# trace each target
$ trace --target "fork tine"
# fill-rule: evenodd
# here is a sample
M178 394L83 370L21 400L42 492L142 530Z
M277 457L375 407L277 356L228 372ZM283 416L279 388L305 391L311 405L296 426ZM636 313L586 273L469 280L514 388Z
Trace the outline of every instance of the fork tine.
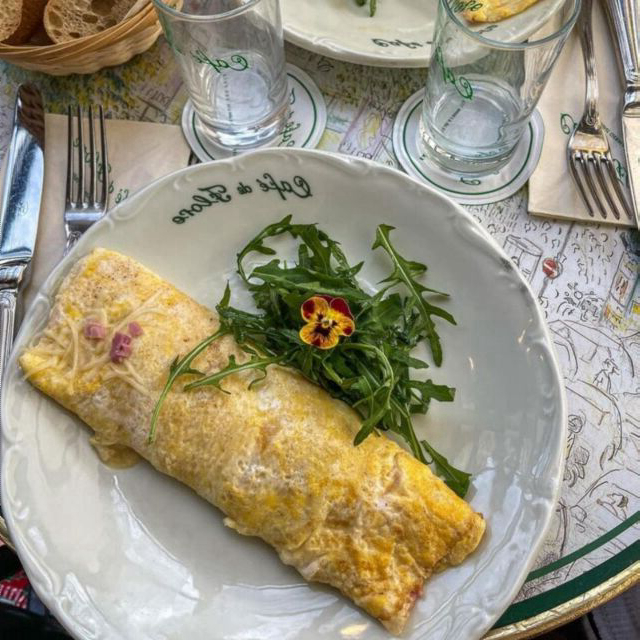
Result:
M89 106L88 117L89 115L89 139L90 161L89 201L89 206L95 206L96 184L97 176L96 167L95 144L95 138L93 106Z
M79 105L68 109L68 170L66 186L66 201L64 215L65 230L67 239L63 255L68 254L82 234L105 214L108 201L108 166L106 132L103 108L99 105L97 111L94 105L85 110ZM98 110L100 141L97 140L95 117ZM84 145L86 135L88 147L85 151ZM98 180L102 180L102 188L98 187ZM78 185L74 194L76 180ZM89 123L83 123L86 118Z
M604 196L616 220L620 220L620 214L617 206L612 197L610 188L607 183L607 174L605 173L606 159L601 153L594 152L594 164L596 176Z
M570 154L569 159L569 165L570 171L578 188L580 194L590 217L594 218L595 216L592 206L587 194L583 180L580 173L587 174L587 168L584 162L584 158L580 152L575 152ZM582 171L578 171L578 167L581 167Z
M586 153L587 167L586 180L595 203L600 214L603 219L607 219L608 215L607 210L599 194L596 181L599 183L598 169L598 164L592 152ZM597 176L595 182L593 176L595 175Z
M101 207L103 211L106 211L108 204L108 154L105 127L104 111L101 104L99 108L100 132L101 142L102 170L101 172L102 184L102 191L100 200L97 204Z
M613 185L614 191L618 199L622 206L623 210L628 218L633 221L634 217L632 209L623 191L615 171L613 161L613 160L609 151L606 155L606 164L609 176Z
M73 191L74 156L73 147L73 139L74 135L73 128L73 118L72 107L68 106L68 134L67 157L67 177L66 182L65 205L68 209L72 205Z
M79 140L78 151L79 158L78 165L78 188L76 206L80 207L84 207L84 153L83 130L83 112L82 108L79 104L77 108L78 130L78 142Z

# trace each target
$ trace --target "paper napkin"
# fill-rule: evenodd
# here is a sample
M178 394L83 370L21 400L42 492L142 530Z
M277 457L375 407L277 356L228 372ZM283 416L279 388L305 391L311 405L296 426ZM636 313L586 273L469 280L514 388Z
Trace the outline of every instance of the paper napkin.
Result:
M584 106L585 78L583 61L578 32L575 28L564 47L538 105L545 124L545 135L541 157L537 167L530 180L529 191L529 214L594 222L607 222L621 226L635 226L625 217L618 221L611 216L605 221L598 217L590 218L569 172L566 147L574 127L581 118ZM603 126L607 134L616 170L630 202L625 154L622 136L621 113L623 94L623 86L617 65L615 45L600 4L596 2L593 7L593 25L596 65L599 87L599 108Z
M110 208L129 197L136 191L158 178L188 165L190 152L179 126L141 122L106 119L106 131L110 171L109 180ZM45 123L45 178L37 241L30 284L24 292L25 309L31 303L42 283L62 257L65 240L63 217L65 194L67 155L67 116L46 114Z

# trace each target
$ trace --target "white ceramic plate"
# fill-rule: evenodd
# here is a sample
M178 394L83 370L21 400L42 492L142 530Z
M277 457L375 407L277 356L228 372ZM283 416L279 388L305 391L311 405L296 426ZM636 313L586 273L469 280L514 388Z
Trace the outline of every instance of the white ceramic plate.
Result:
M18 337L2 394L2 503L12 536L28 574L42 600L76 638L150 640L256 640L387 639L386 631L333 589L307 583L260 540L244 538L223 526L221 513L187 489L144 464L119 472L101 464L88 442L90 433L80 422L23 381L15 359L48 316L52 292L76 259L98 245L119 250L137 259L205 304L214 305L233 269L236 251L263 226L291 212L297 221L315 222L340 241L351 260L366 259L365 280L376 283L390 268L381 251L370 252L376 224L386 222L398 228L391 236L400 252L429 264L428 284L453 294L447 304L459 326L440 325L445 354L443 368L431 370L434 379L457 386L455 403L437 404L417 426L453 463L475 474L468 500L487 518L488 530L478 550L460 566L430 579L403 636L412 640L472 640L481 637L514 598L539 547L554 507L560 482L565 438L565 404L560 376L542 314L525 280L491 238L455 203L399 172L368 161L303 150L267 150L229 160L190 167L156 182L119 206L85 235L75 249L51 275L27 315ZM225 188L232 199L209 206L179 225L174 221L203 187ZM262 190L271 178L288 191Z
M294 44L311 51L333 58L359 64L388 67L427 67L431 58L431 44L436 17L438 0L378 0L376 15L369 17L368 6L359 7L354 0L282 0L281 7L285 38ZM522 13L497 23L474 25L474 30L511 41L521 39L533 33L559 4L561 0L541 0Z

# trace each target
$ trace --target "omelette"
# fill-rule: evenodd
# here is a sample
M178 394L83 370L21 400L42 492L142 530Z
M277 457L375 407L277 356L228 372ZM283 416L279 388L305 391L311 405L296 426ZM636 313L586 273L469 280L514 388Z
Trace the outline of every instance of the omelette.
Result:
M194 375L181 378L167 396L160 413L154 441L149 442L151 416L175 355L183 355L218 328L217 316L128 256L97 248L74 264L59 288L46 325L18 360L31 383L81 418L93 431L92 442L103 461L114 466L128 466L142 456L160 471L184 483L226 514L224 523L243 535L258 536L274 547L283 562L296 568L305 579L330 584L396 634L401 632L430 574L461 562L478 546L485 529L484 519L424 465L388 438L372 436L357 446L352 443L361 421L355 411L290 369L272 366L264 379L249 387L256 373L235 373L224 379L221 389L202 387L186 392L181 389ZM225 367L231 354L239 361L246 356L229 335L216 341L195 360L194 368L209 373Z
M505 19L522 12L540 0L480 0L477 2L473 3L473 9L469 8L462 11L463 16L467 21L480 23L491 22L496 22Z

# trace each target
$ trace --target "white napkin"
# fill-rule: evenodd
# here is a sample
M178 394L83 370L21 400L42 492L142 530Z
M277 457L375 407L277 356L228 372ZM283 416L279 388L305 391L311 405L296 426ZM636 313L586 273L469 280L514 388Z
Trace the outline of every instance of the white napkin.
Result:
M114 206L142 187L165 175L188 165L190 151L178 126L132 121L125 121L106 119L106 131L110 172L110 207ZM65 194L67 154L67 116L46 114L45 123L45 178L37 241L30 282L24 293L25 309L30 304L44 280L62 257L65 240L63 217Z
M585 77L583 61L578 32L575 28L565 45L538 105L545 124L545 134L541 158L530 180L529 191L529 213L533 215L597 222L605 222L621 226L634 226L625 216L618 222L611 216L605 221L589 216L569 172L566 148L574 126L581 118L584 106ZM630 203L625 153L622 137L621 114L623 87L617 64L615 46L600 2L595 2L593 8L593 26L597 76L599 85L599 99L598 104L603 125L608 137L612 156Z

